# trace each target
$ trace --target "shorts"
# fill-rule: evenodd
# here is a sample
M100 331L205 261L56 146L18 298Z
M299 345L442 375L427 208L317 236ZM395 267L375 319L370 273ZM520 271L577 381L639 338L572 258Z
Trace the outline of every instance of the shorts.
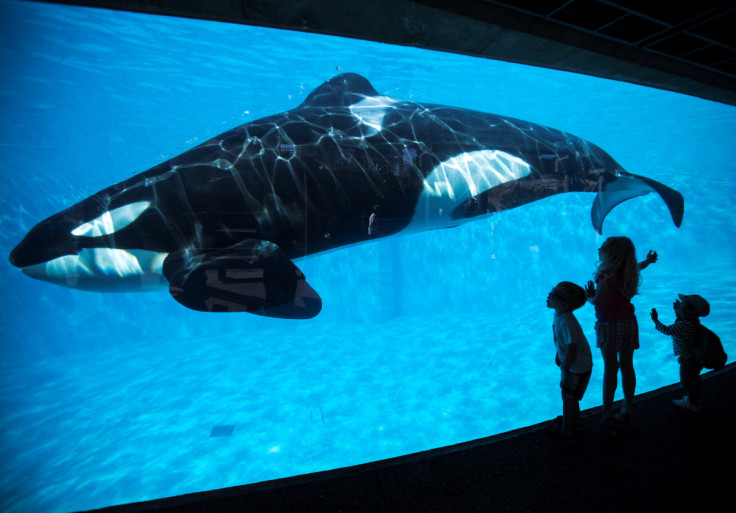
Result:
M562 391L562 396L582 400L583 397L588 385L592 372L592 370L582 374L579 374L563 370L561 378L560 387Z
M639 348L639 343L638 324L636 318L632 319L619 321L597 321L595 325L596 337L596 346L599 348L607 347L612 344L616 351L627 350L634 350Z

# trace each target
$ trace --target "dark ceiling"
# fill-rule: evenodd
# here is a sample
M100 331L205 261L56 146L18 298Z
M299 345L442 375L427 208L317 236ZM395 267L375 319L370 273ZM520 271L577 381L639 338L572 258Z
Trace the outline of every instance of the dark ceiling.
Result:
M350 37L471 55L587 74L671 90L736 106L736 1L700 0L696 2L679 2L676 8L672 2L579 0L225 0L50 0L63 3L265 26Z

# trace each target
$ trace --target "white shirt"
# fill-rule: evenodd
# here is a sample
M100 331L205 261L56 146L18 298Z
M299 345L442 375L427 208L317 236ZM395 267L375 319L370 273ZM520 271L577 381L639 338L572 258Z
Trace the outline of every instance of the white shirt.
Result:
M562 314L554 316L553 329L554 341L560 362L564 361L566 353L571 345L576 345L577 351L574 359L570 366L570 372L578 374L582 374L591 370L593 365L591 350L588 342L579 323L574 315L570 311Z

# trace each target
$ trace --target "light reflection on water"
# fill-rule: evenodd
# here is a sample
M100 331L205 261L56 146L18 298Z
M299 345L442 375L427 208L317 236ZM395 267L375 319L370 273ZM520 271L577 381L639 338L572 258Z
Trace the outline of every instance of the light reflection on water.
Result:
M155 498L344 466L470 440L548 419L559 414L559 392L551 336L551 312L543 306L548 290L559 280L589 280L600 243L589 222L592 194L566 194L459 227L360 246L303 261L300 266L325 302L323 313L312 321L292 322L245 316L210 316L183 309L164 293L100 295L67 290L27 279L2 258L0 269L8 293L3 298L0 406L7 427L0 436L0 455L11 472L0 477L0 504L5 511L68 511ZM636 354L639 391L655 389L678 379L670 341L653 330L647 312L656 305L665 322L673 322L670 307L678 292L703 294L713 306L706 323L720 334L730 354L736 354L730 308L734 301L734 196L732 152L736 133L736 109L691 98L561 73L408 49L258 29L45 5L2 3L3 73L9 77L1 92L3 115L17 122L0 125L2 185L0 245L6 255L33 224L74 202L245 121L292 108L339 67L366 75L382 93L395 97L497 112L566 130L599 144L630 171L662 181L686 194L686 214L681 230L674 227L660 198L642 197L616 208L604 223L604 235L629 234L642 256L650 248L658 250L661 262L646 270L637 306L643 347ZM582 407L599 405L602 362L594 351L594 373ZM590 341L594 342L592 309L585 307L576 313ZM209 437L215 425L235 425L232 437Z

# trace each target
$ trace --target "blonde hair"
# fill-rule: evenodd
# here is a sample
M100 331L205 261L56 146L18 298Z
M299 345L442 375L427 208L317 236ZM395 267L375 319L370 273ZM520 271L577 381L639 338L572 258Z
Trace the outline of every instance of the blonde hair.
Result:
M640 282L639 267L636 257L635 248L633 243L628 237L621 236L617 237L610 237L604 241L600 249L600 260L595 275L600 277L618 274L620 281L620 291L625 298L630 299L638 293L638 287Z

